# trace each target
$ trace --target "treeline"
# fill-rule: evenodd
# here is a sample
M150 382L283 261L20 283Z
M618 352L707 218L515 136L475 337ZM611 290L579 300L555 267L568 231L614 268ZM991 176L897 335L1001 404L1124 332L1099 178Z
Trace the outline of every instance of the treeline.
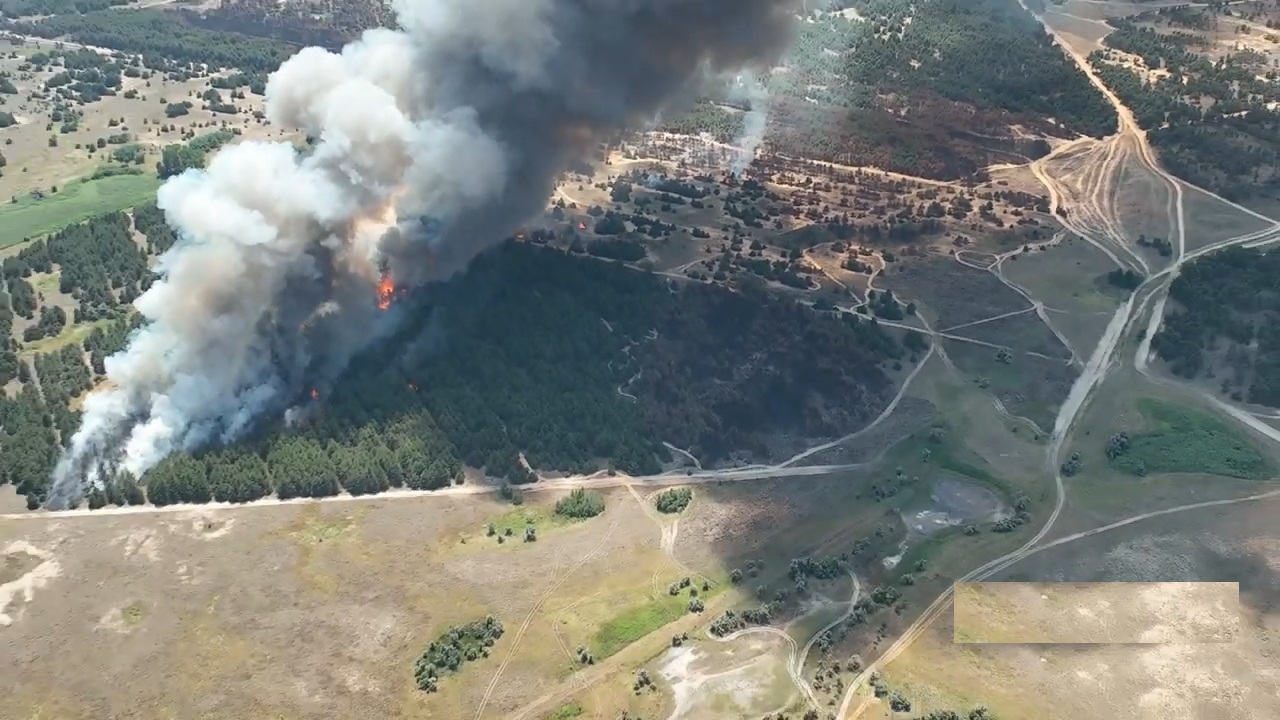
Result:
M77 15L58 15L34 21L11 23L13 29L19 32L46 38L64 37L75 42L146 56L158 56L183 63L205 64L213 68L235 68L248 71L271 72L296 51L295 47L279 42L237 33L208 30L191 24L180 14L158 9L140 9L134 10L104 9ZM153 62L147 62L148 66L158 66Z
M465 663L489 656L491 648L504 633L503 624L495 617L491 615L481 620L451 627L436 640L432 642L414 664L415 681L420 690L434 693L438 688L440 676L458 672Z
M17 352L17 344L12 337L15 316L12 308L10 295L5 289L4 277L0 275L0 389L18 376L19 367Z
M1222 391L1237 399L1280 408L1280 296L1275 291L1275 278L1280 276L1280 253L1244 248L1230 248L1198 259L1184 266L1170 287L1170 296L1178 305L1167 312L1160 329L1152 339L1152 347L1177 375L1192 378L1211 374L1220 380Z
M971 176L998 159L1039 157L1049 149L1044 142L990 136L994 129L1020 124L1046 134L1079 133L1100 136L1113 132L1117 121L1113 108L1016 0L939 0L927 3L888 0L860 8L862 22L831 14L799 25L797 40L785 60L788 72L771 75L769 85L774 98L768 142L779 152L879 167L920 176L948 179ZM741 115L705 102L686 117L664 127L679 132L708 132L724 142L737 136Z
M345 492L355 495L377 494L392 488L431 490L447 486L462 479L462 467L453 449L427 416L418 416L370 424L348 438L321 440L315 432L287 433L277 429L235 446L212 448L193 454L181 452L169 456L146 474L141 483L126 473L118 473L102 487L89 491L86 504L92 509L108 504L134 504L140 501L132 489L140 483L145 489L145 501L160 506L180 503L247 502L274 495L282 499L302 497L329 497Z
M154 200L134 208L133 216L135 229L146 237L148 255L158 255L168 250L176 242L177 237L171 226L166 222L163 211L160 210Z
M161 159L157 164L157 174L162 179L180 174L188 169L204 167L208 155L233 139L239 131L222 129L198 136L184 143L167 144L162 151Z
M744 113L732 111L711 102L699 102L687 113L674 119L663 122L658 129L672 133L695 135L706 132L718 141L728 143L733 141L742 134Z
M791 300L704 284L678 285L654 275L529 244L513 242L476 260L466 275L436 288L397 338L359 356L325 402L333 409L315 419L329 437L344 437L381 418L429 413L467 465L518 481L532 479L520 456L536 469L593 472L600 457L627 473L656 473L666 439L712 462L739 451L766 454L767 439L779 432L831 438L851 431L881 411L892 386L879 365L898 361L905 353L896 339L872 321L815 311Z
M0 15L10 18L75 14L103 10L114 7L127 5L130 0L0 0Z

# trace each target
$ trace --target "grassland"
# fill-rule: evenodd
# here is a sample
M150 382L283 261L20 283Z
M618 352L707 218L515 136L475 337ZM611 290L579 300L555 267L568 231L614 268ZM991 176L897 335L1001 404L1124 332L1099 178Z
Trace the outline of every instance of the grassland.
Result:
M1133 475L1156 473L1201 473L1246 479L1258 479L1269 476L1272 466L1254 446L1215 417L1191 408L1149 398L1142 398L1136 403L1147 422L1143 430L1129 435L1129 450L1110 460L1111 465L1120 471Z
M22 350L23 356L33 356L37 354L55 351L69 344L76 344L81 343L97 328L104 328L111 324L111 318L90 322L70 323L57 335L24 344Z
M943 342L948 354L960 370L965 373L974 384L995 396L1010 416L1025 418L1033 422L1040 431L1032 433L1043 436L1052 430L1056 414L1077 374L1076 368L1058 361L1025 354L1015 354L1008 363L996 359L998 351L988 347L957 341L950 340Z
M607 658L620 650L679 618L687 612L688 598L681 596L666 596L659 598L652 598L642 604L632 607L609 620L598 630L592 643L594 654L599 658Z
M571 702L565 704L549 715L545 716L545 720L574 720L582 716L584 712L582 705L576 702Z
M64 227L107 212L128 209L152 199L161 182L153 173L144 173L78 180L59 188L57 193L46 195L38 199L30 195L16 196L14 201L0 206L0 226L4 229L0 239L0 249L53 232Z

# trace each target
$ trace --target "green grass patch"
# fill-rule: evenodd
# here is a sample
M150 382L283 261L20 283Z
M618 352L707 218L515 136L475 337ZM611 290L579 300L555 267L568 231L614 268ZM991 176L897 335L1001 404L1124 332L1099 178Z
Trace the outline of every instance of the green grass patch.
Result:
M147 614L147 607L140 602L135 602L122 610L122 621L128 625L133 626L140 624L145 618Z
M29 356L56 351L70 344L81 344L97 328L107 329L114 321L111 317L91 322L71 324L65 327L62 332L55 336L43 338L39 340L24 344L22 351L24 355Z
M1137 401L1138 408L1150 425L1143 432L1131 433L1128 450L1108 461L1118 471L1137 476L1164 473L1200 473L1245 479L1258 479L1270 475L1271 465L1256 448L1218 419L1206 413L1182 406L1147 398Z
M680 587L679 582L673 582L671 587L678 588L675 595L669 593L658 597L647 597L643 603L629 608L604 623L597 631L591 645L592 652L597 660L604 659L680 618L690 612L690 604L695 598L705 604L728 586L722 578L694 576L687 578L691 581L688 586Z
M573 701L562 706L552 713L546 716L544 720L573 720L584 715L584 710L581 704Z
M518 505L504 513L489 520L482 528L485 535L491 538L501 536L506 538L506 542L514 541L518 543L523 541L526 529L532 526L539 535L547 531L580 522L588 518L575 518L522 505Z
M679 618L688 612L689 600L683 593L679 596L668 596L657 599L650 599L643 604L630 608L606 622L597 632L593 644L593 650L597 660L606 658Z
M938 470L944 470L973 480L989 488L1005 499L1010 501L1023 493L1017 486L993 473L985 460L964 445L963 440L956 435L957 431L947 423L938 421L903 440L888 454L885 464L886 468L902 468L906 474L929 478ZM941 435L937 440L931 439L935 429L940 429Z
M57 231L62 228L108 212L128 209L152 199L161 182L158 178L151 174L138 175L124 174L95 179L74 181L61 187L58 192L36 199L29 195L17 197L17 201L0 205L0 226L5 230L0 236L0 249Z

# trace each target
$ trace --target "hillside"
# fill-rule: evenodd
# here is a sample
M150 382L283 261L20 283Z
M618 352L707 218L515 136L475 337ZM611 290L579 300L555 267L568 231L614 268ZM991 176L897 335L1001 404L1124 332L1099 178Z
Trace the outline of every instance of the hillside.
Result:
M607 465L634 474L656 473L669 459L663 441L685 448L707 466L731 459L766 461L804 441L836 438L863 427L887 405L894 386L885 372L909 361L897 338L866 318L822 312L759 291L735 292L718 285L676 282L653 274L514 241L477 261L465 276L404 301L409 316L396 336L358 356L337 383L308 407L302 427L293 431L270 422L247 446L172 456L146 476L152 502L253 499L274 490L282 496L375 492L394 485L428 490L460 479L463 465L518 482L535 480L531 472L590 472ZM26 376L21 391L0 406L6 462L0 478L38 500L57 448L50 424L65 437L79 420L65 405L89 387L103 350L124 340L122 330L85 339L83 349L74 345L34 359L42 395Z

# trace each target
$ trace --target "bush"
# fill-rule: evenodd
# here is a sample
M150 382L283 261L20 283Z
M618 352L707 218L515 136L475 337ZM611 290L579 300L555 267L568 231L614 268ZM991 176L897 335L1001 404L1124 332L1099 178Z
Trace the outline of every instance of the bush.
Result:
M490 647L502 636L504 629L501 622L492 615L481 620L449 628L447 632L431 644L415 663L414 669L415 679L419 688L427 692L435 692L438 688L438 680L441 675L459 671L465 663L488 655Z
M664 491L658 495L655 504L657 510L665 514L669 514L680 513L687 507L691 500L692 496L692 488L675 488Z
M579 519L584 519L596 516L603 512L605 508L604 498L599 492L587 490L583 488L576 488L570 494L556 503L555 514L565 517Z

